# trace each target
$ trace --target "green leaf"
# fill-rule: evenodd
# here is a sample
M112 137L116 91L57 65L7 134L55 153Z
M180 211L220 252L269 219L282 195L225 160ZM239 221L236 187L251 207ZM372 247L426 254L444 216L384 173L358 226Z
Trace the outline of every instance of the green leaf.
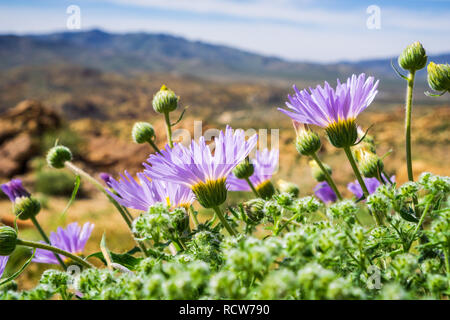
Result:
M74 188L70 199L65 208L61 214L62 217L64 217L70 207L73 203L78 192L81 182L81 178L78 174L76 177Z
M402 207L399 211L400 216L405 220L409 222L411 222L418 223L419 221L415 216L414 211L412 208L408 207Z
M136 270L137 267L143 258L139 258L135 257L128 253L118 254L117 254L113 252L109 252L109 254L111 258L111 262L119 264L125 267L130 270ZM94 257L99 259L106 265L108 264L107 263L104 256L102 252L97 252L90 255L88 256L90 257Z

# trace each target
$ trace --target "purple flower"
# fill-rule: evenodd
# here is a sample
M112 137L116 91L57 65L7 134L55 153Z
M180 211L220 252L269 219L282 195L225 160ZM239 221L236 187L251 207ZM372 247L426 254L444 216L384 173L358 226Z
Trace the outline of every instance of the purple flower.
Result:
M334 202L338 199L335 193L326 181L323 182L319 183L318 183L314 189L314 193L321 201L325 203Z
M30 193L23 187L22 182L20 179L14 179L9 182L4 184L0 186L3 192L8 196L10 200L14 203L17 198L24 197L30 197Z
M277 170L278 166L279 156L279 149L272 149L270 152L266 147L261 153L258 149L256 152L255 157L252 161L254 168L254 173L249 179L256 188L263 183L271 179L273 174ZM242 179L238 179L232 172L227 179L228 189L231 191L251 191L250 187L246 181Z
M2 276L6 267L7 262L9 258L9 256L0 256L0 280Z
M106 186L111 187L110 183L112 178L112 175L108 174L110 173L101 172L99 175L100 179L102 179L106 185Z
M290 110L277 108L294 120L302 123L311 124L326 128L331 125L346 120L353 120L365 109L370 105L378 91L377 92L378 81L374 82L374 77L365 78L365 73L358 76L354 75L344 83L340 83L338 78L336 89L332 88L326 81L323 88L319 85L315 88L309 88L309 92L306 90L299 91L294 84L295 96L288 95L289 101L285 103Z
M213 155L210 148L206 143L204 137L200 137L199 142L192 141L189 148L177 143L173 148L166 146L166 150L161 150L161 154L151 154L148 160L149 164L143 163L146 168L145 174L155 179L169 181L178 184L183 184L192 188L200 183L204 184L225 179L231 172L235 166L245 159L245 158L256 145L257 141L257 135L253 136L246 141L244 131L238 130L233 131L231 127L227 126L225 132L221 131L219 137L215 137L215 150Z
M364 178L364 182L368 190L369 194L370 194L374 193L381 184L379 180L376 178ZM347 188L349 190L354 194L357 199L360 199L364 195L361 187L358 181L356 179L354 182L348 183ZM392 176L390 179L391 183L395 181L395 176ZM387 177L383 175L383 179L387 180Z
M65 229L58 227L57 232L51 232L50 237L50 241L51 245L76 255L80 255L83 253L85 245L91 234L94 227L93 223L85 223L82 228L75 222L68 225ZM32 261L37 263L58 264L58 261L53 252L42 249L36 249L35 255ZM67 257L60 255L61 259L67 261Z
M194 195L190 189L186 186L160 180L150 180L148 176L144 173L138 173L137 176L140 183L138 183L126 170L123 176L121 175L122 180L117 181L111 177L110 186L113 190L106 190L110 195L123 206L143 211L147 211L149 207L159 202L167 203L169 206L176 207L182 206L187 207L191 205L195 199Z

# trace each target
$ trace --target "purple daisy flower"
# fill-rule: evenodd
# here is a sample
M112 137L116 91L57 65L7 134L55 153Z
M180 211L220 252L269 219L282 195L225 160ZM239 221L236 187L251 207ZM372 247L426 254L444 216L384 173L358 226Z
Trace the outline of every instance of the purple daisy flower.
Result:
M114 178L110 174L105 172L101 172L99 175L100 179L103 180L106 185L106 186L111 187L110 183L112 178Z
M323 182L319 183L318 183L313 190L315 195L323 202L325 203L334 202L337 200L337 196L335 193L326 181Z
M0 280L2 276L6 267L7 262L9 258L9 256L0 256Z
M209 208L215 207L223 203L226 199L226 179L233 169L237 165L244 160L256 145L257 141L257 134L246 140L244 130L234 130L228 125L225 132L221 131L219 137L216 137L214 141L215 149L213 154L210 148L206 143L204 137L200 137L199 142L192 141L189 148L177 143L173 148L166 146L166 150L161 150L161 154L151 154L148 160L149 164L144 163L146 170L146 174L155 179L169 181L178 184L182 184L192 189L195 194L197 199L204 207Z
M364 178L364 182L368 190L369 194L370 194L374 193L381 184L381 182L376 178ZM347 188L350 191L354 194L357 199L360 199L364 195L361 187L358 181L356 179L354 182L348 183ZM392 176L390 179L391 182L395 182L395 176ZM383 175L383 179L387 180L387 177Z
M51 232L50 237L50 241L51 245L76 255L80 255L83 253L85 245L91 234L95 224L90 223L86 223L81 227L75 222L68 225L65 229L58 227L57 232ZM32 261L38 263L55 264L59 263L53 252L42 249L36 249L35 255ZM68 260L65 256L60 255L62 260Z
M299 90L294 84L295 96L288 95L289 101L285 103L290 110L279 108L278 109L296 121L303 123L315 125L325 128L336 123L347 120L354 120L364 110L370 105L378 91L377 92L378 81L374 82L374 77L365 78L365 74L363 73L358 76L353 75L344 83L340 83L338 78L336 89L333 89L326 81L323 88L319 85L315 88L309 88L309 92L306 90Z
M26 197L30 197L30 193L23 187L22 182L20 179L13 179L7 183L3 184L0 186L3 192L8 196L10 200L14 203L17 198Z
M273 149L269 151L266 147L261 153L258 149L256 152L255 157L252 161L254 167L254 171L253 175L249 177L250 182L258 189L258 186L270 180L278 167L279 155L279 149ZM245 180L237 178L232 172L227 179L228 190L233 191L251 191L251 188Z
M195 198L193 192L186 186L160 180L150 180L148 176L144 173L138 173L137 176L140 183L138 183L126 170L123 176L121 174L121 180L117 181L111 177L110 186L113 190L107 190L111 197L112 197L123 206L143 211L147 211L149 207L159 202L167 203L169 206L176 207L182 206L187 208L189 206L194 202Z

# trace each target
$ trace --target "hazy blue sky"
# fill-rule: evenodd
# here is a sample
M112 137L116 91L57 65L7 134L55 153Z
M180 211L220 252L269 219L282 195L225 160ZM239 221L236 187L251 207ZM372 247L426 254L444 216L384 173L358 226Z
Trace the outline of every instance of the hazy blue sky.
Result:
M395 55L408 44L419 39L430 53L450 52L450 0L431 1L401 0L394 1L356 0L345 1L279 0L80 0L50 0L28 1L18 0L10 1L0 0L0 33L36 33L67 30L66 23L68 16L66 10L69 5L78 5L81 10L81 30L88 30L96 27L107 31L122 32L144 31L168 33L183 36L189 39L227 45L260 53L278 56L293 60L323 61L354 60ZM380 29L368 29L366 23L370 15L366 11L371 4L380 7Z

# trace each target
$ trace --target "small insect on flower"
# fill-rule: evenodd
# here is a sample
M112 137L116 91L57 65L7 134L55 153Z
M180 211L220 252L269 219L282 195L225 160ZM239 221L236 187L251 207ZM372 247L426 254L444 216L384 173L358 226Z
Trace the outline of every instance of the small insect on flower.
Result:
M191 190L186 186L160 180L152 180L144 173L138 173L137 175L139 183L126 171L118 182L111 177L110 186L113 190L107 190L111 197L112 197L123 206L143 211L148 211L149 208L159 202L169 205L171 207L183 207L187 208L194 202L195 198Z
M6 194L13 204L14 208L14 213L20 217L18 219L25 220L37 215L41 211L41 206L38 200L32 197L30 193L24 188L21 179L14 179L6 183L1 185L2 191Z
M363 193L362 189L357 180L353 181L347 185L347 189L353 193L358 200L359 198L363 197ZM381 183L378 179L374 178L365 178L364 181L370 194L372 194L376 191L378 187L382 185ZM395 180L395 176L389 177L389 181L394 182ZM388 178L383 174L382 176L385 181L388 181Z
M2 276L6 267L7 261L8 263L9 256L0 256L0 280Z
M319 198L322 202L327 203L335 202L337 200L337 196L335 193L326 181L325 181L316 185L313 191L317 198Z
M51 245L76 255L81 255L90 236L95 225L91 223L86 223L81 227L75 222L68 225L65 229L58 227L57 232L51 232L50 238ZM54 253L43 249L36 249L35 255L32 261L38 263L55 264L59 263ZM68 259L64 256L60 255L60 257L63 261Z
M326 81L323 87L319 85L315 88L309 88L309 92L306 90L300 90L294 85L295 94L288 96L289 100L286 104L289 110L278 108L279 110L287 115L297 122L319 126L325 129L331 142L334 146L339 148L352 146L357 140L357 131L356 120L357 116L371 104L377 93L378 81L375 82L373 77L366 78L365 74L363 73L358 76L352 75L345 83L341 83L338 78L336 89L332 88Z
M266 148L262 151L257 150L253 160L254 172L249 178L250 182L254 185L256 190L261 193L262 198L269 198L274 194L275 190L270 180L278 167L279 155L279 150L275 149L269 150ZM239 178L233 173L227 177L227 183L230 191L251 191L249 184L244 180ZM270 195L266 194L269 188L273 190ZM272 187L270 188L269 183Z
M152 154L148 159L148 163L143 163L146 168L145 173L154 179L169 181L178 184L182 184L192 189L197 199L203 207L208 208L216 207L223 203L226 199L227 194L226 179L233 169L246 158L257 143L257 135L254 135L245 141L245 134L243 130L234 130L228 125L225 132L221 131L219 137L214 138L215 150L213 155L210 147L206 145L205 138L201 137L198 142L192 141L190 147L185 147L180 144L176 144L172 149L167 145L165 150L161 150L161 154Z

